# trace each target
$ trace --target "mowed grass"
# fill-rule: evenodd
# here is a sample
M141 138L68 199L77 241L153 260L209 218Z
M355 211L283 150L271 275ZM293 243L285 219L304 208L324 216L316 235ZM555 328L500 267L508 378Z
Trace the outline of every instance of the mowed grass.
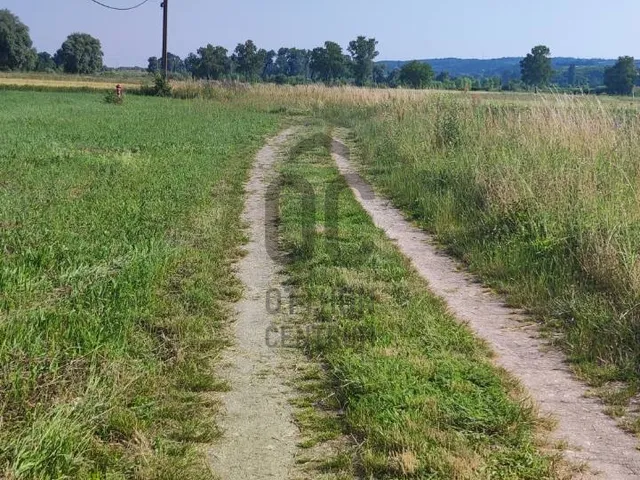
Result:
M287 270L296 289L295 309L301 315L294 330L301 332L309 356L324 363L331 391L313 394L313 389L322 388L323 375L312 371L303 379L310 397L318 399L315 405L331 405L334 397L342 414L337 422L321 414L315 417L309 412L310 402L298 401L299 406L307 407L298 417L309 439L305 446L343 434L356 440L351 463L348 454L324 463L325 475L333 471L333 478L528 479L560 477L555 457L542 453L538 435L544 428L512 378L492 364L490 350L452 317L382 231L376 228L351 194L329 157L330 138L322 129L312 128L299 138L281 167L280 230L282 249L290 255Z
M278 127L276 116L210 102L182 102L151 98L128 98L123 106L105 105L100 94L5 92L0 93L0 450L0 476L4 478L45 479L76 478L209 478L210 474L195 445L213 440L218 433L213 418L216 406L209 392L226 388L212 375L211 367L224 343L221 326L227 318L226 302L237 299L242 289L234 279L229 265L243 239L238 219L243 205L243 185L256 148Z

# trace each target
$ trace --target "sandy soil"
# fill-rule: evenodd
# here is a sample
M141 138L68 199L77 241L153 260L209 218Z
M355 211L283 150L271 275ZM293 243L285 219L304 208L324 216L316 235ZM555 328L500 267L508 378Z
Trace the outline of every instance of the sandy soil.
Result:
M357 173L349 161L348 149L342 141L335 139L332 146L333 157L357 198L379 228L383 229L409 259L422 277L427 280L432 291L446 301L451 312L461 321L467 323L474 332L489 343L497 354L496 363L517 377L540 406L541 412L557 419L558 425L552 436L567 443L566 455L569 460L587 464L592 472L598 472L597 477L611 480L640 478L640 453L637 449L637 440L617 427L615 421L603 413L601 404L596 399L584 397L588 389L572 376L561 353L546 346L537 333L535 326L523 314L506 307L501 299L484 288L459 269L458 264L438 251L430 236L407 221L399 210L392 207L388 201L377 196L371 188ZM588 474L581 478L590 478L596 475Z
M237 305L237 317L234 326L235 346L228 349L222 362L221 376L229 382L231 390L222 396L223 409L221 423L224 433L222 440L210 449L209 458L214 472L224 480L287 479L292 471L299 433L292 417L292 408L289 403L292 393L284 359L277 348L270 347L267 341L267 331L278 316L269 313L266 303L267 292L272 288L280 288L277 263L267 254L265 227L267 219L265 199L269 182L279 149L292 134L292 130L287 130L268 143L259 153L247 187L248 193L243 217L248 226L249 243L246 247L247 255L238 264L238 275L245 286L245 296Z

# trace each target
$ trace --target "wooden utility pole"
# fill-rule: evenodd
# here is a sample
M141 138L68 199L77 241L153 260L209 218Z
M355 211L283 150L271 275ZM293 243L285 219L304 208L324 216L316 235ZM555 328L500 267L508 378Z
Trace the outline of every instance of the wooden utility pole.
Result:
M163 9L163 39L162 62L162 66L164 74L164 78L168 80L168 4L169 0L163 0L163 2L161 5Z

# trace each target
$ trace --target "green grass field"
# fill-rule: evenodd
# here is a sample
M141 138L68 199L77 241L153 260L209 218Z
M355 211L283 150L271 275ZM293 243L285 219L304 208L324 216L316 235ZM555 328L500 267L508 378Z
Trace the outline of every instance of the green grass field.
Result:
M232 276L229 264L243 238L238 222L243 203L243 185L255 151L277 127L278 117L229 105L130 97L123 106L106 105L98 94L12 92L0 91L0 250L0 476L6 478L45 479L76 478L209 478L209 471L194 446L218 435L213 417L215 404L207 393L226 387L212 375L211 362L224 343L222 327L227 318L226 302L238 298L241 289Z
M173 93L184 100L129 96L121 106L107 105L100 94L0 90L0 447L0 477L32 479L83 478L211 478L198 446L217 438L215 392L229 388L212 373L213 362L224 346L230 305L241 293L230 263L240 254L243 186L256 149L282 124L294 121L350 127L355 156L370 180L486 282L507 294L511 303L529 308L554 331L579 373L599 387L618 416L638 389L638 301L640 297L639 168L635 153L640 149L638 105L621 100L458 94L342 88L183 84ZM373 225L348 192L339 194L338 230L326 224L321 210L313 219L292 188L296 178L305 178L322 201L328 188L344 188L328 155L328 137L322 127L309 127L280 167L285 177L281 224L282 246L292 261L287 268L307 310L299 321L322 328L304 347L316 363L297 402L307 445L346 435L358 444L323 466L338 478L561 478L567 473L541 442L541 423L510 377L491 365L490 350L454 321L398 252ZM317 406L326 400L343 415L317 416ZM313 226L314 244L299 236L302 225ZM640 432L640 420L625 418L627 428Z

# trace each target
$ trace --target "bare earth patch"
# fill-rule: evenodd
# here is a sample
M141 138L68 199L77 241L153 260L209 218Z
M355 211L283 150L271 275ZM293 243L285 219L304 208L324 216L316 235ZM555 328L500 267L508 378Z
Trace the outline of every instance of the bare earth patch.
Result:
M222 417L220 423L225 435L209 452L210 462L215 473L225 480L268 479L287 479L293 467L299 433L293 419L293 410L289 403L292 396L289 377L284 367L286 362L277 349L269 346L267 340L268 330L277 315L269 313L266 303L267 291L280 287L277 263L268 255L265 225L275 219L267 218L265 200L273 166L278 157L278 150L293 132L287 130L268 143L259 153L247 187L248 193L243 217L248 226L249 243L246 247L247 254L238 264L238 276L245 286L245 296L237 305L237 317L234 325L235 345L228 349L221 363L223 367L221 374L229 383L230 391L222 396Z
M413 225L385 199L378 197L371 188L356 172L350 163L348 149L341 140L333 140L332 155L354 194L377 226L385 231L412 263L421 276L429 282L430 289L446 301L452 313L461 321L467 323L478 336L488 342L497 354L495 362L517 377L540 406L542 413L550 415L557 419L557 427L553 434L553 438L567 445L565 452L568 460L587 464L594 474L584 474L584 478L629 479L640 477L640 453L637 449L637 440L617 427L615 421L604 413L602 403L586 396L588 389L573 377L561 353L547 347L523 314L505 306L501 299L477 283L468 275L461 271L453 260L438 251L431 236ZM408 471L411 467L410 457L401 451L397 459Z

